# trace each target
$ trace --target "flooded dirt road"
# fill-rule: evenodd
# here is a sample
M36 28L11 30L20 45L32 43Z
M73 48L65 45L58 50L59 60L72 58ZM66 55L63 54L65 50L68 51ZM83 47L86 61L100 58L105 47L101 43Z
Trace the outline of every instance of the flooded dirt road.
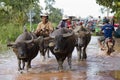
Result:
M63 65L64 69L64 71L60 72L57 69L57 63L55 58L51 53L51 58L46 58L46 61L43 62L42 63L40 54L34 59L33 59L32 63L32 67L28 72L24 71L23 71L22 75L21 73L17 71L17 61L16 57L12 51L13 50L6 51L5 53L1 53L0 56L0 80L120 80L120 39L116 39L115 52L112 53L111 56L109 56L105 55L105 52L101 51L98 46L97 41L97 37L92 37L92 39L90 43L87 48L87 53L88 57L86 61L83 61L77 62L77 54L76 49L74 50L72 60L72 70L69 70L69 67L66 60L65 61Z

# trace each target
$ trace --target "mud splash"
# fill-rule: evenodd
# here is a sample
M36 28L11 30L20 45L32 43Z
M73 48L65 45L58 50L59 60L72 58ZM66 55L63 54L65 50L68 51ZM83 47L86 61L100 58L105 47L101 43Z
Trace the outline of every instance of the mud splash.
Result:
M64 69L65 70L61 72L57 70L58 65L56 60L54 56L51 53L51 58L47 58L46 61L42 62L41 60L41 56L39 55L34 59L33 59L32 63L32 67L27 73L26 69L21 75L21 73L17 71L17 59L12 50L5 52L5 54L0 54L0 80L120 80L120 55L119 51L120 47L120 40L118 39L116 39L116 43L115 48L116 51L109 56L107 56L101 51L100 50L97 44L97 37L92 37L92 39L88 47L87 48L87 53L88 57L86 61L82 61L78 62L77 59L77 53L75 48L72 59L72 70L69 70L68 64L66 59L63 65Z

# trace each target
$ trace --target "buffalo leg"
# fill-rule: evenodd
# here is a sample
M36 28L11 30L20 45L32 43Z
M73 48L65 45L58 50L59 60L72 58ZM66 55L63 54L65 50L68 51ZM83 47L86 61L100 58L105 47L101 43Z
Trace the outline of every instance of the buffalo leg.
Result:
M59 67L58 68L59 70L63 70L63 61L61 60L58 61Z
M87 57L86 51L86 47L84 47L83 50L83 59L86 59Z
M67 56L69 57L67 58L69 67L71 69L72 68L71 63L71 57L72 55L71 54Z
M31 60L27 61L27 71L30 67L31 69Z
M49 49L47 49L47 54L48 58L50 58L49 51Z
M21 65L21 60L18 59L18 71L22 70Z
M77 47L78 59L79 62L81 59L81 47Z
M63 70L63 64L64 58L62 58L56 57L58 64L58 68L59 70Z
M23 71L25 66L25 61L22 60L22 65L23 63L22 67Z
M46 50L42 50L44 51L40 51L42 57L42 61L46 60L45 59L45 54Z

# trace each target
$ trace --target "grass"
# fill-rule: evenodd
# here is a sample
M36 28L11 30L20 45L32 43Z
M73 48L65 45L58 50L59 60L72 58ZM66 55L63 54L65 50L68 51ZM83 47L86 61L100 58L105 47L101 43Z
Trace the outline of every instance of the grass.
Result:
M0 26L1 29L0 30L1 34L0 32L0 51L3 50L7 49L6 43L9 41L15 41L15 40L17 37L22 31L22 27L16 26L12 24L7 24L9 25Z
M4 50L8 49L6 45L8 41L13 42L14 42L17 37L23 32L23 26L19 26L11 24L6 24L8 25L0 26L1 29L0 30L1 34L0 32L0 51L3 50ZM33 32L34 31L35 31L37 27L38 24L32 24L32 28L31 26ZM26 25L27 30L30 31L30 25L28 22ZM53 27L55 28L57 24L55 23L53 23Z

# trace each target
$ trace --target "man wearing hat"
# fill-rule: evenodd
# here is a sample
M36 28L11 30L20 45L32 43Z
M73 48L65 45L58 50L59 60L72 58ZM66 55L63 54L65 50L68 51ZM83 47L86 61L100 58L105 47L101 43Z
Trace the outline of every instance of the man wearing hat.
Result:
M53 30L53 27L51 22L49 21L48 20L48 14L46 13L42 14L41 15L41 21L38 25L36 29L35 33L37 36L41 36L45 37L49 36L49 32L50 34Z
M66 27L67 29L67 22L65 22L69 19L68 18L65 14L65 16L63 16L61 21L59 23L57 27L58 28L62 28Z

